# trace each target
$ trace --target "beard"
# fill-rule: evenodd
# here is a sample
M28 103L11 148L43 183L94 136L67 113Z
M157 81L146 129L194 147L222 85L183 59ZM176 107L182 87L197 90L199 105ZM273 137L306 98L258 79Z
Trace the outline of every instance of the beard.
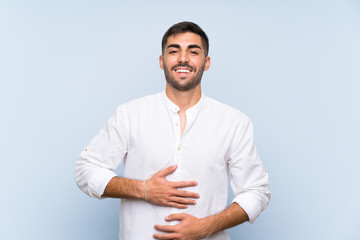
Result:
M178 64L174 66L169 70L165 63L164 64L164 72L167 83L174 88L180 91L188 91L194 88L198 85L200 84L204 70L205 66L205 62L200 69L198 69L194 67L187 64ZM195 72L195 76L194 76L186 81L177 81L174 76L171 72L178 67L185 67L189 68L193 72ZM181 80L185 80L185 76L184 79L182 76Z

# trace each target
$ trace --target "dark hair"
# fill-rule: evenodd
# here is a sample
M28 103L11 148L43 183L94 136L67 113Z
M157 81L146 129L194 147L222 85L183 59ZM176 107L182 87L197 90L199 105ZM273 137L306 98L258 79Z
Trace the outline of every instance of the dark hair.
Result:
M164 48L166 47L167 41L170 36L175 35L180 33L184 33L189 32L199 35L201 38L204 49L205 56L209 55L208 54L209 48L209 41L207 36L205 32L196 24L192 22L187 22L186 21L175 24L167 30L162 39L162 53L164 53Z

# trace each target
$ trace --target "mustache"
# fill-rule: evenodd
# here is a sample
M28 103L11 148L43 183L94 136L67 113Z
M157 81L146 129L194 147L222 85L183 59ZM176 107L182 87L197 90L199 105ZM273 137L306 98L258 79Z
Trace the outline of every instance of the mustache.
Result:
M175 65L172 67L171 68L172 71L176 69L177 68L182 67L190 69L192 71L196 70L195 69L194 67L190 66L191 65L184 63L186 64L179 64Z

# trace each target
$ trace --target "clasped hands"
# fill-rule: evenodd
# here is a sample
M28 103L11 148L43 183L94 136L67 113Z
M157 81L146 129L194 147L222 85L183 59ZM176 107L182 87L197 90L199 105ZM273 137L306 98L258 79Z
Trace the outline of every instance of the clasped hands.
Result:
M188 205L192 205L196 204L196 199L200 198L199 194L183 190L179 190L179 188L190 187L198 185L196 181L184 181L172 182L167 180L166 176L172 173L177 169L177 165L174 165L158 172L148 180L145 183L146 196L149 203L157 205L180 208L180 209L184 209L188 207ZM162 234L155 234L152 236L156 239L180 239L184 240L197 239L201 238L205 234L202 230L205 225L204 220L185 213L181 213L177 214L172 214L164 218L167 221L179 221L179 223L175 225L155 225L154 228L165 233Z

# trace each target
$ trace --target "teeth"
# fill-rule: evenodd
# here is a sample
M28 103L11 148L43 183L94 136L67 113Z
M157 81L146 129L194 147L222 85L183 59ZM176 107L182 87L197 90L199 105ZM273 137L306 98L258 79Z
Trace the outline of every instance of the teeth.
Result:
M177 69L176 72L190 73L190 70L184 69Z

